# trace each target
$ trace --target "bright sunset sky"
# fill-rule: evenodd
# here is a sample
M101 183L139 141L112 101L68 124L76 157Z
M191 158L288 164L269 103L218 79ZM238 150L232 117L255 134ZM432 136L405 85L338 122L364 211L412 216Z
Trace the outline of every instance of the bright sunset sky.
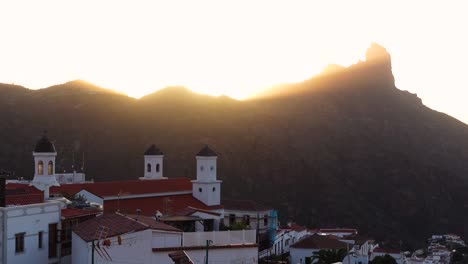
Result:
M418 94L429 107L450 114L468 123L468 108L464 91L468 85L467 69L468 55L468 3L464 1L287 1L205 1L201 0L179 1L93 1L0 0L0 82L17 84L36 89L77 79L82 79L106 88L111 88L134 97L139 97L168 85L184 85L196 91L216 95L223 94L240 99L274 84L299 81L311 77L328 64L335 63L347 66L364 58L365 50L374 41L386 47L391 54L397 87Z

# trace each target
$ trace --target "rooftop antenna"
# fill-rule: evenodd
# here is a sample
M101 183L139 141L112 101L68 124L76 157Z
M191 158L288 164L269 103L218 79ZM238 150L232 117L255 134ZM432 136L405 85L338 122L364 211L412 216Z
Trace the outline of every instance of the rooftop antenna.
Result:
M71 167L73 172L75 172L75 153L73 149L72 154L72 163Z
M81 171L84 172L85 164L85 156L83 151L82 154L82 162Z

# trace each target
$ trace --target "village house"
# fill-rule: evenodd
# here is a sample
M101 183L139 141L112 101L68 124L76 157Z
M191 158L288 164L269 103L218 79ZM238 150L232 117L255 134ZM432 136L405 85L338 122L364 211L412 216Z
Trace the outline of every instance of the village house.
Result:
M106 255L90 254L89 243L126 237L138 237L146 242L139 248L144 251L145 261L157 263L173 263L170 256L180 251L198 263L205 258L206 244L209 240L210 256L221 261L240 261L244 263L258 263L258 237L256 226L251 226L246 230L230 230L229 226L220 231L225 215L224 207L221 202L221 181L216 178L217 154L207 146L195 155L197 167L196 179L182 178L168 178L163 175L163 153L153 144L144 154L144 175L133 180L102 182L86 181L84 173L67 172L56 173L56 160L57 154L54 144L44 135L37 143L33 153L35 168L33 181L17 180L9 180L6 184L6 205L0 208L1 219L4 231L0 243L2 247L2 263L72 263L80 263L84 259L90 261L93 256L98 260L110 262ZM115 252L110 249L116 260L135 254L139 257L140 252L128 247L117 247ZM265 217L271 222L261 224L262 233L268 233L276 216L268 209L260 211L262 222ZM110 219L120 221L117 229ZM94 237L89 235L89 227L95 231ZM82 202L69 201L76 198ZM25 225L25 223L38 223L34 225ZM132 223L128 228L125 223Z
M290 258L292 264L303 264L307 263L306 260L310 261L313 256L314 252L317 252L321 250L336 250L343 249L347 250L349 247L349 245L335 238L330 238L325 235L314 234L305 237L290 247Z
M57 198L48 196L49 186L57 184L54 173L55 155L55 147L44 136L35 146L33 154L35 161L35 172L33 182L19 181L7 181L4 177L0 177L0 223L1 227L0 236L0 263L71 263L70 253L71 227L76 224L95 216L98 212L94 211L66 208L66 200L61 197Z
M370 261L372 261L375 257L388 255L394 258L397 264L402 264L406 263L406 258L403 253L399 250L395 249L389 249L378 247L376 247L371 253L370 257Z
M246 228L250 230L257 230L259 250L263 251L271 247L274 241L278 223L278 214L273 208L262 205L257 202L249 200L231 200L223 199L222 201L224 208L224 214L223 225L228 228Z
M207 255L211 263L257 263L258 248L256 242L256 234L255 230L197 232L186 232L150 217L139 215L126 215L119 213L106 213L74 227L73 234L73 263L89 263L93 260L97 262L116 263L174 263L170 255L179 252L183 252L195 263L204 263Z

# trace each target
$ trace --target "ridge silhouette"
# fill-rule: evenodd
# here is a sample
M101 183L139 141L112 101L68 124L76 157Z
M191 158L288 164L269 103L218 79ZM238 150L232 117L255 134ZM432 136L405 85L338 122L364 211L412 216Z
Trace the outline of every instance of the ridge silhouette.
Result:
M261 96L243 101L197 94L184 89L168 89L147 96L139 100L115 93L68 92L68 88L38 92L15 86L0 84L0 116L2 123L0 134L0 169L14 171L16 175L31 179L33 172L31 153L36 139L43 129L47 129L49 138L55 142L59 157L65 161L72 159L73 151L85 154L87 177L101 180L136 179L143 175L142 154L149 144L155 143L165 154L164 174L169 177L195 177L195 156L201 145L207 144L220 152L218 173L223 185L223 198L254 199L279 209L282 222L289 219L311 227L353 226L379 240L400 239L418 247L430 234L453 232L467 237L468 233L464 226L468 219L468 177L468 126L447 115L430 109L414 94L397 89L391 69L390 55L380 47L373 45L363 62L326 74L322 74L300 83L284 85L267 96ZM48 96L35 96L41 92Z

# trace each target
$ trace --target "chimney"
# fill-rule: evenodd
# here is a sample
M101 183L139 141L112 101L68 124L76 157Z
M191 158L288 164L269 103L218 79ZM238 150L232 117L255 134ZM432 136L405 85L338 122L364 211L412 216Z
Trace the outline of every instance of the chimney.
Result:
M0 176L0 207L5 207L6 205L6 180L5 176L1 175Z

